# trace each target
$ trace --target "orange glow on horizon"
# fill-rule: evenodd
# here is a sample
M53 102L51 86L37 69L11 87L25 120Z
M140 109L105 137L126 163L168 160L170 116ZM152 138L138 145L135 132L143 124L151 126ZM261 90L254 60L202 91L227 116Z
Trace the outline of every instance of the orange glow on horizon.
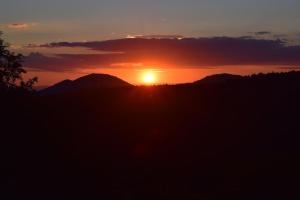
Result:
M82 70L75 70L71 72L38 71L34 70L27 69L28 73L24 75L24 79L32 78L32 77L36 76L40 79L36 86L49 86L57 83L63 80L67 79L74 80L78 78L92 73L96 73L109 74L115 76L124 80L125 81L134 85L152 85L169 84L188 83L199 80L207 76L215 74L223 73L227 73L243 75L250 75L250 74L262 72L261 73L291 71L287 68L285 70L276 66L242 66L244 67L236 66L221 66L213 68L176 68L152 67L151 69L143 68L139 64L139 66L132 67L125 68L127 67L106 68L102 68L96 69L94 68Z

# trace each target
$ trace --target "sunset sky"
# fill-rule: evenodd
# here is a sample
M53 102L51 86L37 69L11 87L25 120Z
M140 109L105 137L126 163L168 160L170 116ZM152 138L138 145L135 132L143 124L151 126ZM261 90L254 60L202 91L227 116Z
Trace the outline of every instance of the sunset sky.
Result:
M29 72L27 76L39 76L39 86L50 85L67 78L73 79L89 73L108 73L119 77L133 84L143 84L143 77L150 72L155 75L155 83L172 83L191 82L202 78L207 75L221 73L249 74L259 72L282 71L300 68L300 0L294 0L183 0L58 0L5 0L0 7L0 30L3 31L5 40L9 42L13 51L23 53L26 57L25 65Z

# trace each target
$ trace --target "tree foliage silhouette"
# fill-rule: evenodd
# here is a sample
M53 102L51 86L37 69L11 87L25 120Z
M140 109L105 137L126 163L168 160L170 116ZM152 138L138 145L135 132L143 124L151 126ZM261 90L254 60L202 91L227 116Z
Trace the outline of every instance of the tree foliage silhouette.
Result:
M3 32L0 32L0 86L0 90L21 89L27 90L28 91L32 91L33 89L33 85L38 81L37 77L32 78L27 81L24 81L22 75L27 71L23 68L22 64L24 57L22 54L17 54L9 50L9 44L4 41L5 40L1 38Z

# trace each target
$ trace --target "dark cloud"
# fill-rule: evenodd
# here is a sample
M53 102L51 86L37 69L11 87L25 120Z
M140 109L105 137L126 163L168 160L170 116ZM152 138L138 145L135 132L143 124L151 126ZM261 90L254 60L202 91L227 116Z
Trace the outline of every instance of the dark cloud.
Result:
M229 38L231 37L215 37L213 38L194 38L172 39L147 39L143 38L123 39L103 41L85 42L64 42L42 45L42 47L54 48L63 47L82 47L98 51L115 52L123 52L116 54L89 54L83 55L60 54L55 57L47 57L40 55L32 55L27 58L26 66L51 70L71 70L75 68L107 67L116 63L143 63L147 65L172 66L177 67L197 67L225 65L300 65L300 46L287 46L285 41L281 40L276 40L256 39L249 37Z
M254 37L252 36L247 35L243 36L240 36L239 39L254 39Z
M267 35L271 35L272 33L268 31L261 31L253 33L258 36Z
M130 58L121 58L125 56L121 54L58 54L54 56L46 56L42 54L38 53L32 53L25 58L25 67L29 68L50 71L71 71L76 69L95 68L107 67L116 62L124 60L125 61Z

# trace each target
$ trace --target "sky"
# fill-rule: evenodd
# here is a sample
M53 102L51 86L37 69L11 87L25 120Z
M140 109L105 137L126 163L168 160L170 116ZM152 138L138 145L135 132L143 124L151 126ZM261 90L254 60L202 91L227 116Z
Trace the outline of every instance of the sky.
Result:
M39 56L29 56L29 64L25 65L30 69L29 75L37 74L41 77L39 85L48 85L65 78L75 78L83 74L93 72L105 72L120 76L133 83L139 83L139 72L154 69L160 79L159 83L167 83L188 82L196 80L208 74L219 72L229 72L242 74L253 73L258 71L276 71L284 68L288 69L299 64L296 58L299 54L298 47L300 43L300 0L294 0L155 0L51 0L10 0L1 2L0 11L0 30L4 32L4 37L11 45L11 49L28 55L32 52L39 52ZM275 55L280 57L280 60L267 59L260 62L256 59L251 58L253 62L246 59L244 55L233 56L238 60L247 60L247 62L222 61L219 57L223 52L206 54L214 57L220 62L213 63L204 58L205 62L180 62L181 64L170 62L177 55L190 55L180 57L184 59L195 60L191 55L198 58L200 54L192 54L195 50L205 52L213 44L215 49L220 49L235 51L245 48L249 48L248 40L257 48L263 51L258 57ZM127 44L126 49L111 45L102 45L102 41L122 40L130 37L133 44ZM67 55L80 55L76 58L86 56L84 60L95 60L86 64L76 65ZM183 38L205 38L205 42L197 42L175 41L169 46L165 40L179 40ZM143 41L154 38L160 42L155 48L156 54L148 50L154 47ZM142 40L143 47L142 52L131 48L136 45L136 40ZM236 49L224 49L224 45L229 45L233 42L240 47ZM174 51L173 48L182 48L188 46L184 51ZM51 59L46 56L63 58L60 61ZM216 37L223 38L223 40L211 40ZM256 52L256 48L245 52ZM92 41L99 43L93 44L85 44ZM68 45L62 45L63 42L73 43ZM283 46L292 46L295 48L285 48ZM165 49L159 49L160 43ZM274 52L278 47L282 50ZM270 45L269 40L275 41ZM157 52L162 52L159 57ZM281 40L280 44L275 40ZM287 62L291 56L291 62ZM289 56L287 52L292 52ZM100 55L95 59L95 55ZM44 63L45 67L40 65Z

